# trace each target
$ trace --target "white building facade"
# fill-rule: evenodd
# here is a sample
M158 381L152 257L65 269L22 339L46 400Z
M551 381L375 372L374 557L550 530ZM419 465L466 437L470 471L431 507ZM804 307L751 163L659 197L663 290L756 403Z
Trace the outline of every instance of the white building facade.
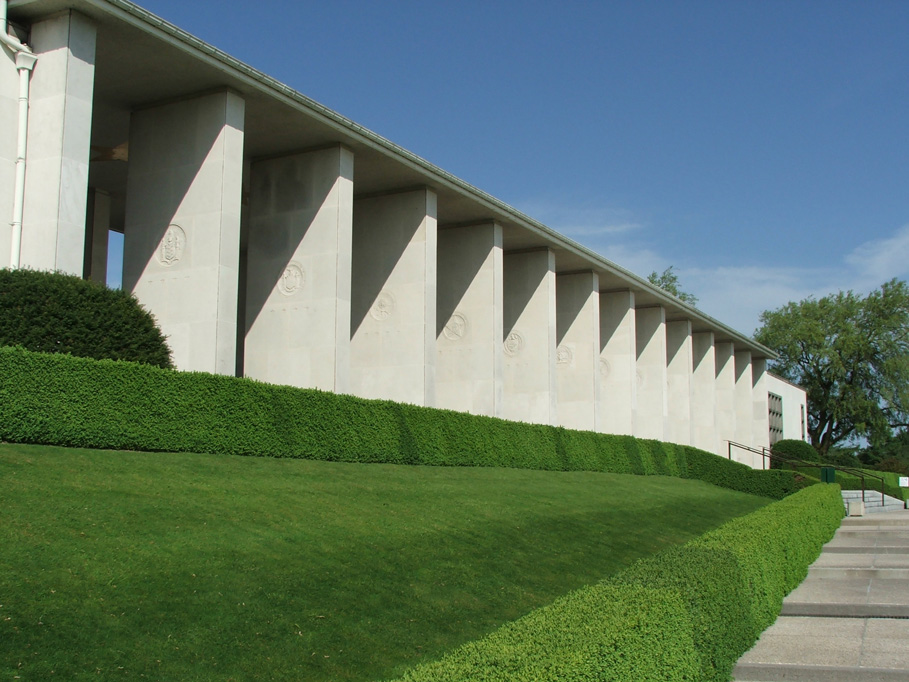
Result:
M531 422L666 440L727 454L729 440L758 449L770 445L770 395L783 400L782 436L804 439L805 393L766 372L772 351L481 191L124 0L11 0L0 5L8 14L0 71L0 266L59 270L106 282L107 238L110 230L124 233L123 284L152 312L167 336L178 367ZM737 450L733 457L760 468L760 458Z

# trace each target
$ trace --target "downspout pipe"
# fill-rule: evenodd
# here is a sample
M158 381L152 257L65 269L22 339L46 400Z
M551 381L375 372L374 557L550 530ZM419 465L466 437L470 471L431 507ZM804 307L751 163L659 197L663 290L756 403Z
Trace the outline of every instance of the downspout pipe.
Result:
M15 57L19 80L17 141L17 150L13 209L10 266L13 270L20 266L20 262L25 186L30 76L38 57L33 54L30 48L8 33L7 0L0 0L0 41Z

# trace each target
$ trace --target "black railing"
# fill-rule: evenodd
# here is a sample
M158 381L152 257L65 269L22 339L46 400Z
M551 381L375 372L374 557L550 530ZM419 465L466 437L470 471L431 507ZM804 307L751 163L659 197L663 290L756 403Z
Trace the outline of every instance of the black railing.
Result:
M862 501L865 502L865 478L876 479L880 482L881 503L885 505L885 482L884 478L869 473L863 470L846 466L805 461L781 456L770 449L763 447L759 449L731 441L727 441L727 456L731 461L733 447L763 456L762 457L762 469L770 468L769 463L775 461L795 467L824 469L829 468L857 477L861 480Z

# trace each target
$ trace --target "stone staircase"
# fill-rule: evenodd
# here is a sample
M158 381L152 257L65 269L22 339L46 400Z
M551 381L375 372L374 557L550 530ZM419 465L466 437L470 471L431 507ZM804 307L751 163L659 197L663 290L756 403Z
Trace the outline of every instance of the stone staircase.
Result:
M882 500L882 496L880 492L867 489L864 493L864 514L874 513L898 511L906 509L905 503L901 500L890 496L884 495ZM849 501L862 501L862 491L858 490L842 490L843 501L848 513Z
M909 511L901 510L845 519L832 540L825 545L819 558L811 567L805 581L784 599L781 616L761 636L755 646L740 659L733 674L736 682L906 682L909 678Z

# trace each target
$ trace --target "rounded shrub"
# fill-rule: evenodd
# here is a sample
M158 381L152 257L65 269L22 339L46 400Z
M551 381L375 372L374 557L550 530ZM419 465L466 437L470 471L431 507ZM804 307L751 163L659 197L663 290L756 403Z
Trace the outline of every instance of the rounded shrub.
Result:
M61 353L96 359L127 360L167 368L173 368L170 350L152 315L141 306L134 295L71 275L22 269L1 269L0 274L0 346L20 346L36 352Z
M795 460L803 462L820 462L820 458L818 452L808 443L800 440L792 439L784 439L773 444L771 449L773 454L788 460ZM771 468L781 468L784 464L778 460L772 460L772 464Z

